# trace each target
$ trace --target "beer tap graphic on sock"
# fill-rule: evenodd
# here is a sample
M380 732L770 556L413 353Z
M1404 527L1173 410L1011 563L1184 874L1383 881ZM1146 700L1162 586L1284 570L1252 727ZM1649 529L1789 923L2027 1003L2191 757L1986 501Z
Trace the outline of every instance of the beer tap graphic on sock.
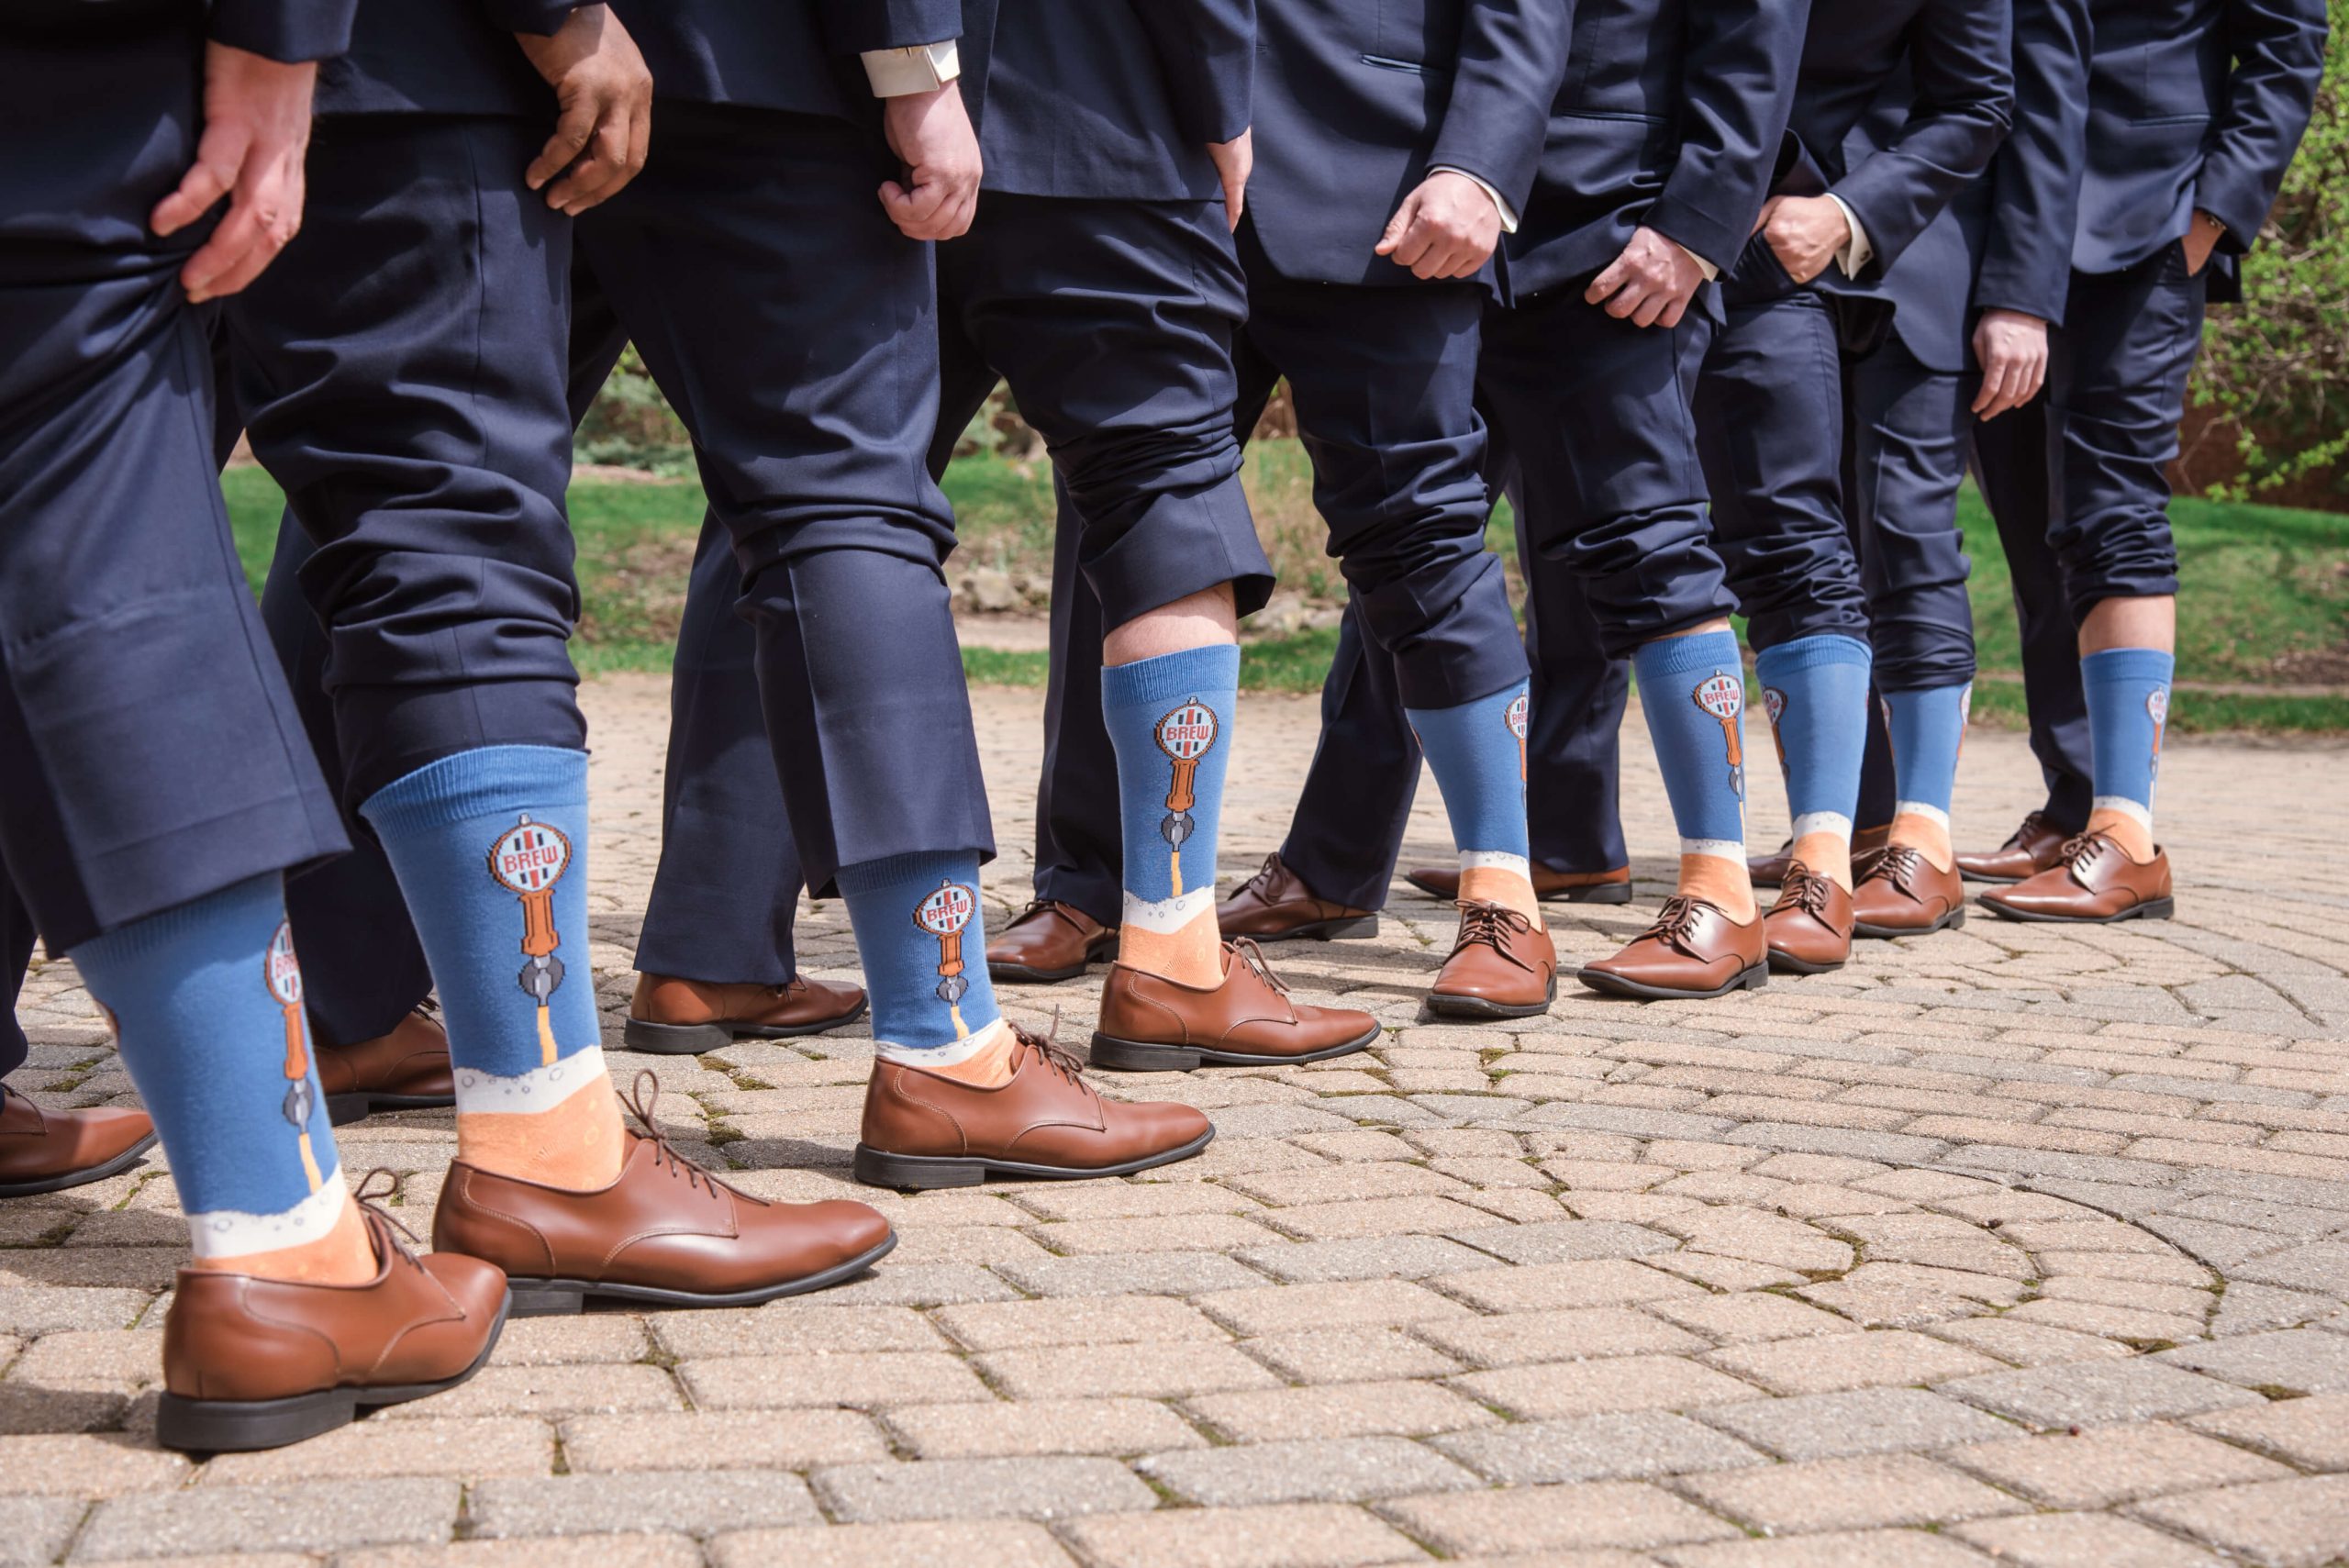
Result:
M570 864L572 851L568 836L523 812L513 828L500 834L488 853L491 876L518 897L525 916L521 948L527 959L517 978L521 989L535 999L542 1065L552 1065L559 1053L550 1018L550 1001L564 976L564 964L555 952L561 941L552 909L554 889Z
M308 1126L317 1100L312 1084L304 1004L304 986L288 925L281 922L273 937L264 959L265 984L283 1014L285 1052L284 1073L287 1084L281 1110L295 1131L301 1161L310 1191L315 1195L325 1183L317 1160Z
M1195 695L1162 717L1154 728L1155 742L1172 762L1171 775L1160 832L1170 846L1170 879L1174 896L1180 897L1185 890L1181 862L1182 846L1192 836L1197 825L1192 813L1199 762L1217 740L1219 727L1215 713Z
M977 906L973 888L949 880L924 897L915 909L915 924L936 938L939 943L938 982L934 994L948 1006L957 1040L967 1039L970 1033L959 1006L970 985L964 973L963 936Z
M1695 704L1720 722L1722 731L1729 787L1740 803L1742 818L1744 795L1740 717L1742 711L1744 695L1742 683L1732 675L1717 673L1698 683L1692 694Z

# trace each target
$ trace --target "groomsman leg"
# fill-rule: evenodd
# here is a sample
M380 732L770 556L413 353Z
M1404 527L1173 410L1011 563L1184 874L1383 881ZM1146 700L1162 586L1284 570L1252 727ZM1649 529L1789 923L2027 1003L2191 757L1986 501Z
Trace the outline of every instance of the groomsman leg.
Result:
M2081 685L2077 638L2049 536L2055 500L2049 400L2044 391L2025 406L1975 426L1972 438L1974 473L1995 523L2010 577L2020 637L2031 746L2045 778L2047 797L1998 850L1959 853L1955 863L1967 881L2011 884L2058 863L2062 844L2086 828L2093 799L2088 715Z

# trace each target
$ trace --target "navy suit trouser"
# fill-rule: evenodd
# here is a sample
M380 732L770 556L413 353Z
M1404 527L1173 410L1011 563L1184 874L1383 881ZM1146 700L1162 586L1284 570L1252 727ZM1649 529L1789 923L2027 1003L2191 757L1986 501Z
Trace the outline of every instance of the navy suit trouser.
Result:
M0 138L38 151L0 175L9 198L0 205L0 857L52 951L256 876L312 862L347 846L239 564L213 464L213 374L202 312L186 305L176 273L203 234L153 238L144 217L194 161L198 121L195 28L133 20L104 45L13 43L0 59ZM12 916L11 958L29 948Z
M2052 333L2048 394L2060 464L2061 506L2049 535L2076 625L2105 598L2174 595L2177 588L2176 551L2165 512L2170 492L2164 470L2178 452L2178 430L2190 372L2199 350L2210 272L2188 276L2180 241L2121 272L2073 274L2064 325Z
M1966 684L1976 673L1973 624L1966 585L1971 567L1956 521L1956 504L1970 449L1972 375L1933 370L1920 361L1896 333L1887 331L1869 351L1845 359L1844 378L1850 520L1865 595L1875 685L1882 692L1899 693Z
M2076 632L2049 538L2055 500L2048 400L2044 392L2027 405L1974 427L1972 444L1975 478L1997 526L2010 576L2020 637L2031 746L2043 769L2048 793L2044 812L2054 827L2069 834L2085 828L2092 806L2091 740L2079 666Z
M1627 864L1618 809L1620 728L1629 689L1628 654L1641 643L1731 613L1721 562L1710 546L1690 406L1713 329L1710 318L1694 312L1676 328L1637 328L1586 304L1571 285L1485 315L1479 397L1491 428L1493 476L1512 498L1528 593L1524 646L1532 669L1528 802L1532 858L1561 873L1598 873ZM1357 625L1346 624L1323 695L1323 734L1282 855L1318 895L1364 908L1383 906L1419 766L1395 694Z

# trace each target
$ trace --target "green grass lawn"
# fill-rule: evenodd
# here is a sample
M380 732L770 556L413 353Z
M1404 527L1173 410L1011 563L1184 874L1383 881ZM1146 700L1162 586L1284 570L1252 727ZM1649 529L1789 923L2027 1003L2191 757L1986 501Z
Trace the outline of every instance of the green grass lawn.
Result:
M2178 646L2180 681L2246 685L2306 684L2349 686L2349 516L2182 500L2172 508L2184 582ZM583 671L666 669L704 503L696 484L582 480L569 497L580 559L584 613L574 650ZM1041 575L1050 572L1052 486L1047 467L983 456L957 462L944 483L962 524L957 565L985 564ZM1264 441L1251 455L1247 480L1268 550L1286 585L1322 598L1342 591L1311 510L1309 473L1295 441ZM1975 560L1972 593L1983 678L1976 689L1975 714L1989 723L2021 721L2019 651L2009 578L1987 513L1970 487L1961 499L1961 519ZM2182 692L2171 721L2182 732L2231 729L2289 732L2349 732L2349 702L2326 695ZM1248 644L1242 683L1253 690L1316 691L1335 643L1327 629ZM282 496L265 473L243 467L223 476L239 550L256 589L273 549ZM1045 655L973 649L964 655L969 678L992 684L1042 684ZM1495 548L1508 550L1510 523L1505 504L1487 534Z

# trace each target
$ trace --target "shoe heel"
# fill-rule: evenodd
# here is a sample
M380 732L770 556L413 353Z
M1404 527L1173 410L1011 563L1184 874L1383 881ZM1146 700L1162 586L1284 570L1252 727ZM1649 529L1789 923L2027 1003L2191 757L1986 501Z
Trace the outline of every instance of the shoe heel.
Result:
M723 1027L716 1025L666 1025L630 1018L625 1024L622 1036L628 1049L646 1053L671 1055L698 1055L733 1044L733 1034Z
M1962 904L1955 910L1944 928L1948 929L1963 929L1966 920L1966 910Z
M581 1285L548 1281L527 1281L509 1278L510 1306L507 1316L514 1318L579 1315L584 1310L585 1291Z
M355 1402L349 1389L330 1389L312 1394L269 1401L210 1401L163 1394L158 1403L156 1436L159 1446L185 1452L240 1452L280 1448L349 1425L356 1417Z
M326 1101L330 1125L337 1128L347 1126L366 1119L371 1114L373 1107L370 1096L362 1092L347 1095L327 1095Z
M939 1158L892 1155L860 1143L855 1149L852 1167L855 1179L863 1184L903 1190L925 1190L984 1185L986 1168L978 1162Z
M1767 961L1748 970L1740 982L1742 988L1748 990L1758 990L1765 988L1768 983L1769 966Z
M2171 896L2149 901L2140 906L2138 917L2144 918L2165 919L2174 917L2175 901Z
M1097 1032L1091 1037L1089 1066L1120 1072L1176 1072L1195 1070L1202 1064L1198 1050L1144 1042L1122 1040Z
M1378 935L1380 924L1378 917L1375 915L1329 924L1316 934L1322 940L1351 940L1374 938Z

